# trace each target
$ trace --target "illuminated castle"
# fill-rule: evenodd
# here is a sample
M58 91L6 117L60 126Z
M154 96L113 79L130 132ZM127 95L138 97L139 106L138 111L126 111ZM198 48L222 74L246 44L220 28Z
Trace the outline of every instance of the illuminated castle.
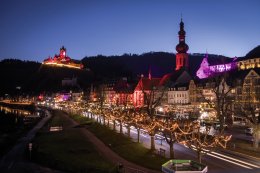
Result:
M201 63L200 67L197 72L196 75L201 79L211 77L217 74L218 74L234 70L238 69L237 68L237 61L236 63L237 58L228 59L222 60L226 62L222 62L221 58L220 61L212 62L210 63L209 61L208 54L206 54Z
M82 64L79 62L77 62L66 55L66 49L64 46L60 48L60 53L59 55L55 55L52 59L52 57L50 57L44 60L42 64L49 65L64 67L80 69L83 69L83 64Z

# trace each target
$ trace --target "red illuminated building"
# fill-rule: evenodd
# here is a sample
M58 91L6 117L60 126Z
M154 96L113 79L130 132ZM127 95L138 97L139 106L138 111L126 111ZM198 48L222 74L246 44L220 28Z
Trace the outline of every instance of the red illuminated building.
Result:
M141 77L134 91L133 96L133 105L136 107L141 107L145 105L145 99L144 95L145 93L149 95L149 92L151 95L151 92L156 92L155 95L157 94L157 89L159 85L161 78L152 78L150 72L148 78L145 77Z
M60 48L60 53L59 55L55 55L53 58L51 57L48 58L43 61L43 64L48 65L58 66L62 67L66 67L79 69L83 69L83 64L82 64L79 62L77 62L69 57L69 56L66 55L66 48L63 46L64 47Z
M187 70L189 66L188 56L187 52L189 48L189 47L185 42L185 37L186 33L184 29L184 24L181 18L180 27L180 31L178 32L179 38L179 43L176 47L177 54L176 55L176 69L174 70L178 70L182 68L183 67L185 67Z
M130 106L132 106L133 100L133 87L127 82L127 78L122 78L117 82L113 88L114 92L115 91L114 99L113 101L115 105Z

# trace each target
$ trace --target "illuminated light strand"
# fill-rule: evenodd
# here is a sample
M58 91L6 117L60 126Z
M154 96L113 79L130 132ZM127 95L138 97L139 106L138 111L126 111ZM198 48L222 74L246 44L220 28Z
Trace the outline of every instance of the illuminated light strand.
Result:
M144 121L147 123L143 124L149 126L148 131L153 129L157 126L158 127L163 127L166 129L164 130L171 130L179 128L179 126L176 122L172 124L172 126L170 126L170 125L165 127L163 125L164 121L163 121L156 119L150 119L146 117L147 115L132 113L132 114L128 112L129 118L128 116L126 121L125 118L126 112L122 113L119 111L104 110L103 112L106 117L110 119L117 119L129 122L135 122ZM221 156L226 157L224 158L222 158L218 156L213 155L208 153L210 156L235 164L248 169L253 169L247 166L241 165L239 165L239 164L229 160L225 159L226 158L246 164L245 162L239 160L223 155ZM211 146L215 147L215 145L207 145L210 143L204 143L206 144L201 143L198 139L194 138L195 139L188 140L181 143L194 142L194 141L197 143L201 145L201 147L197 149L199 149L203 151L201 152L209 152L210 150L203 149L203 147L207 147ZM219 143L219 141L223 140L226 142L230 140L231 138L231 136L222 136L218 135L220 136L216 136L217 140L215 140L215 143ZM191 130L192 123L187 123L184 125L185 129L183 130ZM157 121L159 122L153 122L152 124L148 125L146 124L150 121L152 120ZM192 135L192 132L186 132L182 130L183 133L186 134ZM247 165L259 168L258 167L252 164L248 163L247 162ZM97 109L96 111L92 111L95 112L100 113L100 110ZM133 133L138 133L133 130L130 131ZM136 118L131 120L131 116ZM146 137L145 135L139 134L142 136ZM198 132L198 127L196 127L195 130L197 129ZM196 151L196 146L193 145L195 148ZM220 154L216 153L219 155L222 155ZM196 137L196 136L197 135L193 136ZM194 127L193 130L194 132Z
M181 122L177 120L171 120L167 121L161 118L151 117L146 113L141 113L137 112L131 113L128 109L128 111L118 109L112 111L108 109L103 109L102 115L110 119L111 118L124 124L129 124L129 125L133 124L136 128L141 128L145 130L151 137L156 135L156 131L163 131L163 133L169 133L174 134L175 138L174 140L189 147L194 150L194 149L198 150L203 153L204 152L208 152L211 150L204 150L207 149L211 149L215 148L219 146L225 149L227 143L231 138L231 136L225 136L221 135L211 136L208 135L210 128L206 128L206 131L202 133L200 131L200 126L199 122L193 122L189 121ZM100 114L101 110L100 108L96 108L95 112ZM192 144L194 146L191 148Z
M243 165L239 164L235 162L232 162L235 161L246 164L250 166L252 166L258 168L258 166L248 163L244 162L240 160L239 160L223 155L220 156L225 157L225 158L222 158L218 156L213 155L213 154L208 153L206 154L216 158L227 161L228 162L235 164L248 169L252 169L253 168ZM163 127L162 124L158 123L154 123L150 128L147 129L150 130L154 129L156 125L160 125L158 126ZM231 136L228 136L226 137L225 138L226 141L230 140ZM196 139L196 141L200 143L202 146L202 147L206 147L208 145L203 145ZM177 124L172 125L177 127L174 128L174 129L179 128ZM204 152L208 152L209 150L202 149L202 153L204 150ZM133 134L134 133L136 134L138 133L133 130L131 130ZM170 130L173 128L169 128L167 127L164 129ZM226 158L233 160L234 161L232 161L225 159ZM145 137L147 136L140 134L144 137ZM221 154L216 153L219 155ZM196 151L196 146L195 149ZM215 151L214 153L216 154ZM183 130L182 132L184 132ZM142 118L143 120L143 117Z

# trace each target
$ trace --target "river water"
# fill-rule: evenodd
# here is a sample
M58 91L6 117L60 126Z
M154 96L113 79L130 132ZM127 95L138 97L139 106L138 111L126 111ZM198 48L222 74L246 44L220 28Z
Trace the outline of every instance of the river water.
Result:
M18 139L24 135L27 131L33 127L35 123L37 123L40 118L41 117L39 112L23 109L16 109L4 106L0 106L0 158L5 153L15 144Z

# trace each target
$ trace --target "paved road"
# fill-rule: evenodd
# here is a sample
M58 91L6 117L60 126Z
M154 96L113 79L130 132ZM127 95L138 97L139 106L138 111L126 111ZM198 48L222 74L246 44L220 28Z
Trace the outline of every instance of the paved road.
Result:
M248 141L253 141L253 136L251 135L247 135L245 132L245 131L247 128L246 126L238 125L234 125L233 127L226 130L226 131L228 134L232 134L232 138L233 137L237 139Z
M239 153L235 153L227 150L222 150L224 151L213 152L206 155L202 157L202 163L208 165L209 173L244 173L260 173L260 159L258 159L245 155ZM182 159L188 159L197 160L197 156L196 153L188 148L185 148L183 145L177 144L174 145L175 153L175 158ZM167 143L163 140L156 140L156 147L157 149L161 148L166 150L166 156L169 157L169 147ZM145 147L150 148L150 136L146 134L141 134L140 136L140 140L141 142ZM137 140L137 134L136 130L133 127L131 130L131 136L133 140ZM123 133L127 133L127 132L126 128L123 128ZM117 126L116 129L119 133L119 126ZM111 123L111 129L113 125ZM160 138L159 134L157 137Z
M18 143L0 160L0 172L3 173L7 172L10 173L27 173L34 172L55 173L59 173L59 171L57 171L47 168L38 165L33 163L30 163L25 157L25 151L27 148L29 143L34 137L37 131L41 128L42 128L45 123L51 118L51 114L47 111L46 112L47 116L43 118L35 125L33 129L28 132L27 135L19 139Z

